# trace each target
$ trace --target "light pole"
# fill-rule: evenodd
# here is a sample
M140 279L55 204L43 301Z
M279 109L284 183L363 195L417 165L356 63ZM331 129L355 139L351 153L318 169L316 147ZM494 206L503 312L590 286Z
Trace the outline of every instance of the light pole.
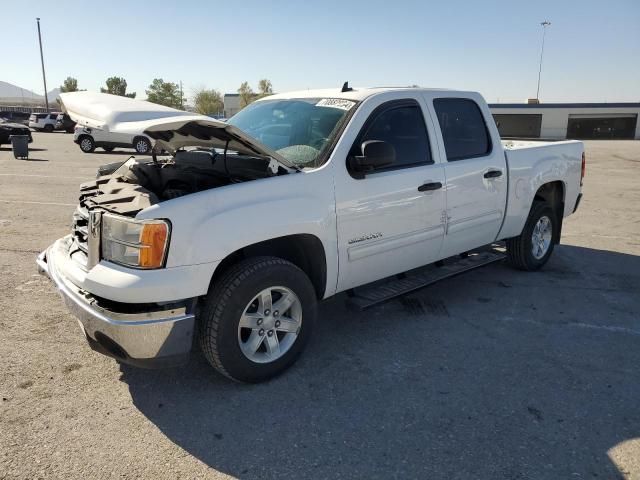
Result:
M45 69L44 65L43 54L40 25L40 19L38 16L37 21L38 35L39 41L41 61L43 78L44 88L44 92L46 107L46 111L49 112L49 107L47 90L46 81Z
M537 86L536 101L537 99L539 103L539 97L540 83L542 63L544 50L544 43L545 39L546 27L551 25L551 22L550 22L546 20L540 23L540 24L543 28L542 42L540 58L539 67L538 81Z

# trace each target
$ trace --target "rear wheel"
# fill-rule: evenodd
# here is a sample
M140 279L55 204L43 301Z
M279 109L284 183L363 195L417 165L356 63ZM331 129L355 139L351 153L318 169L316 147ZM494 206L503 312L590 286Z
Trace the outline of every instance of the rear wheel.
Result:
M549 260L554 248L554 238L557 226L557 222L555 212L547 202L539 201L533 204L527 221L520 236L506 240L508 262L516 268L529 271L538 270Z
M137 153L142 154L146 154L150 152L151 150L151 145L150 141L146 138L142 137L136 137L133 143L133 146Z
M102 147L104 151L108 152L109 153L113 151L114 149L114 147L108 146L104 146L106 147Z
M211 288L206 298L200 318L199 338L202 351L212 366L222 374L236 381L256 383L274 377L292 365L301 353L311 333L315 320L317 302L313 286L304 272L291 263L277 257L257 257L245 260L230 268Z
M80 137L79 144L81 150L86 153L92 153L95 149L95 143L92 137L91 137L87 135Z

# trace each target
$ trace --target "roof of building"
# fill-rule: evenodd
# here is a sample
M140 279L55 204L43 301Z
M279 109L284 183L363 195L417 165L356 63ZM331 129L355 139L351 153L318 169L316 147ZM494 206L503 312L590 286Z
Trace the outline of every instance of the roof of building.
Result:
M626 102L616 102L614 103L541 103L537 104L515 103L501 103L489 104L489 108L519 108L534 109L547 108L545 109L554 108L640 108L640 103Z

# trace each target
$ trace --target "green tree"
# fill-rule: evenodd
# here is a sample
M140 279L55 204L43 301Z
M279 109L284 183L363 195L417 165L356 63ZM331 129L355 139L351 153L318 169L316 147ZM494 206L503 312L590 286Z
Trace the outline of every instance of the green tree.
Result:
M240 97L240 107L243 108L245 107L255 100L255 94L249 84L245 80L241 85L237 91Z
M267 79L261 79L258 84L258 88L260 97L268 96L269 95L273 94L273 90L271 81Z
M136 92L126 93L127 83L125 79L121 77L114 76L109 78L105 81L107 88L102 88L100 89L102 93L107 93L115 95L122 96L130 98L136 98Z
M181 99L180 89L177 83L165 82L161 79L154 79L146 91L148 101L154 103L178 109L182 109L182 101L187 99Z
M62 85L60 87L60 91L61 93L72 92L78 91L78 80L72 77L67 77L64 81Z
M196 112L207 115L208 114L216 114L222 112L224 105L222 96L220 92L214 89L210 89L200 88L194 92L194 105Z

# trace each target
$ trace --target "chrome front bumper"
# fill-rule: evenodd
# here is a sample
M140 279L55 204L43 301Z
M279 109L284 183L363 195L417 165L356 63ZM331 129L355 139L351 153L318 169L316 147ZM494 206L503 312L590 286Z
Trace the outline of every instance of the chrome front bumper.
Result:
M111 310L99 305L99 301L88 292L82 290L66 279L56 262L71 261L57 242L39 255L36 262L40 273L48 276L57 287L67 307L78 320L89 344L94 350L117 359L122 362L142 367L153 368L184 363L187 359L192 347L195 324L195 315L193 311L193 302L173 303L165 309L151 305L117 304L115 308L110 305Z

